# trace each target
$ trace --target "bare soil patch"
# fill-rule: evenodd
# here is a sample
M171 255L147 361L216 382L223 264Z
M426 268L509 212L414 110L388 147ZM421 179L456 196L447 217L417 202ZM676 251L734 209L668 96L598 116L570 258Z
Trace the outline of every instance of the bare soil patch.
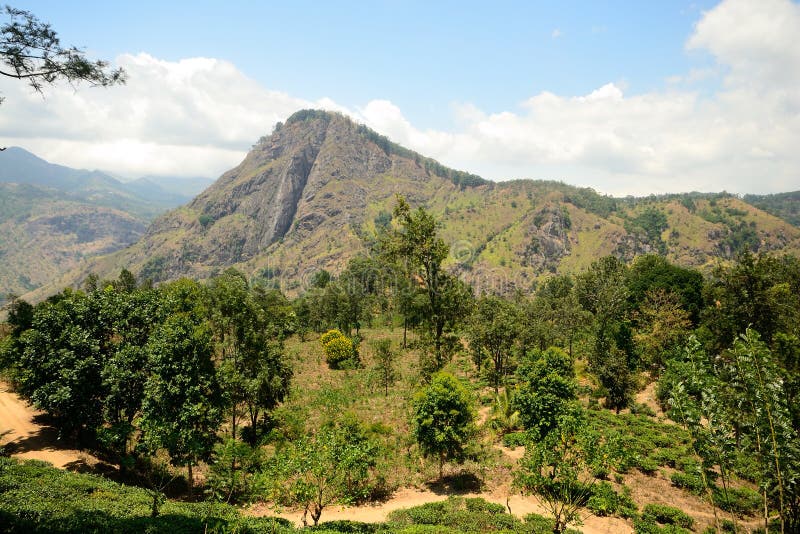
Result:
M10 386L4 382L0 382L0 442L14 457L22 459L34 459L49 462L58 468L79 471L90 471L99 463L97 459L59 438L57 429L48 423L46 415L36 410L10 390Z

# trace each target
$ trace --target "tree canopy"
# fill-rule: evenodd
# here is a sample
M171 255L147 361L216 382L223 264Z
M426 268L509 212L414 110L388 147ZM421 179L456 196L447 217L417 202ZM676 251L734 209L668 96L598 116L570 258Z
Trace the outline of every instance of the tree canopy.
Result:
M0 12L7 19L0 27L0 75L26 81L34 91L41 93L44 86L63 79L69 82L85 82L94 86L107 86L125 83L126 75L122 68L112 69L107 61L88 59L85 51L74 46L64 47L50 24L41 21L30 12L5 5Z

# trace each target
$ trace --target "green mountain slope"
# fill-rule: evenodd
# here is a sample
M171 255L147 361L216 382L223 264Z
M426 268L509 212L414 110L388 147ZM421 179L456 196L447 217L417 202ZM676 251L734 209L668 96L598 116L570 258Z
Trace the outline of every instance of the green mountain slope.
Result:
M142 236L146 227L145 221L119 210L66 199L60 191L24 184L0 184L0 304L9 293L21 294L48 283L70 269L75 268L87 257L96 254L107 254L129 245Z
M80 264L89 256L110 253L136 242L144 233L147 223L159 214L191 199L179 193L171 193L152 182L122 183L104 173L74 169L50 163L20 148L11 147L0 153L0 306L9 294L22 294L49 283Z
M540 276L584 268L601 256L612 254L628 260L639 254L657 252L682 265L703 267L734 256L738 249L798 253L800 249L800 229L731 195L672 195L660 197L616 199L560 183L528 180L494 183L466 173L450 170L427 158L399 146L338 114L315 111L298 112L257 144L240 165L231 170L191 202L156 219L139 242L123 251L92 261L61 280L67 285L93 271L102 276L115 276L122 267L130 268L141 277L159 281L184 276L206 278L231 264L257 277L276 278L285 290L296 292L319 268L338 272L350 258L364 249L364 241L373 237L394 206L396 194L404 195L412 205L424 205L442 220L442 234L452 247L451 268L478 286L503 290L530 288Z
M778 217L786 221L795 226L800 227L800 191L782 193L767 195L746 195L742 198L750 204L760 209Z

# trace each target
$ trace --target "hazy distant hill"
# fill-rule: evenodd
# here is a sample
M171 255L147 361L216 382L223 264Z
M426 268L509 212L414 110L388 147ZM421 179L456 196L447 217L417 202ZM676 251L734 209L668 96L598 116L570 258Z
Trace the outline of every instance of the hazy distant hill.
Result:
M800 227L800 191L791 192L767 195L745 195L744 200L753 205L769 213L781 218L794 225Z
M119 210L68 199L58 190L25 184L0 184L0 304L10 293L21 294L53 281L67 271L76 267L86 258L94 254L107 254L135 242L143 233L146 227L146 221Z
M314 271L323 268L336 272L375 234L376 225L385 223L395 203L395 194L405 195L412 205L424 205L442 219L442 234L454 250L450 266L468 280L487 286L528 289L542 275L585 268L595 259L611 253L628 260L638 254L657 252L683 265L702 266L733 256L739 248L796 253L800 250L800 229L731 195L675 195L638 199L617 199L556 182L523 180L493 183L467 173L452 170L400 146L339 114L306 110L293 115L270 136L262 138L239 166L227 172L193 201L156 219L138 243L112 255L94 260L62 280L69 283L91 271L113 277L123 266L158 281L185 275L205 278L232 264L255 276L280 279L288 291L298 288Z
M103 172L74 169L60 165L50 163L19 147L11 147L0 153L0 182L36 185L61 191L68 195L69 199L100 206L116 208L132 214L144 220L148 220L191 199L197 193L183 194L173 188L164 187L154 181L142 180L124 183ZM171 185L176 179L167 179Z
M9 293L21 294L53 281L92 255L107 254L136 242L143 234L148 223L156 216L191 199L193 195L181 193L180 188L195 191L204 189L202 179L190 179L180 185L180 179L167 178L161 183L142 181L123 183L102 172L78 170L50 163L21 148L11 147L0 153L0 305Z
M181 204L187 202L211 185L214 181L213 179L204 177L185 177L163 176L145 176L133 181L124 183L128 186L151 188L156 187L163 191L176 195L184 199Z

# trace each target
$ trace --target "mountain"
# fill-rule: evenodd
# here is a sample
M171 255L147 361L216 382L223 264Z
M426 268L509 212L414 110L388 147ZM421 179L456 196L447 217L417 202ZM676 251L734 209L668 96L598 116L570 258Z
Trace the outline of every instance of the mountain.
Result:
M34 185L59 191L71 200L98 206L114 208L148 221L167 210L191 200L192 194L186 195L164 187L152 180L142 180L131 182L122 182L103 172L74 169L64 166L50 163L19 147L11 147L0 153L0 183L14 183Z
M617 199L556 182L527 180L493 183L468 173L453 170L402 147L339 114L305 109L277 126L271 136L263 137L237 167L227 172L191 202L154 220L141 240L129 248L92 261L61 281L69 284L91 272L111 278L125 266L144 279L165 280L183 276L206 278L231 265L258 277L278 280L289 293L295 293L319 268L336 272L375 235L377 226L387 223L397 194L404 195L413 206L425 206L441 220L441 234L451 246L450 267L466 279L486 289L530 289L541 275L582 269L600 257L611 253L627 260L644 253L661 253L681 265L703 267L733 256L742 246L761 251L800 253L800 229L729 194L688 194L657 197Z
M746 195L742 198L750 204L766 212L776 216L786 221L795 226L800 227L800 191L782 193L767 195Z
M11 147L0 153L0 306L8 294L21 294L52 282L93 255L110 253L130 245L142 237L148 224L156 215L190 200L189 196L169 192L154 183L123 183L102 172L73 169L50 163L21 148Z
M129 245L141 237L146 227L145 221L130 214L113 208L94 205L64 198L62 191L25 184L10 184L0 183L0 305L9 293L21 294L52 282L65 272L78 266L86 258L94 254L107 254Z
M188 177L166 176L145 176L125 185L131 185L140 182L150 187L156 186L163 191L183 197L185 199L181 204L189 201L208 187L214 182L214 179L205 177Z

